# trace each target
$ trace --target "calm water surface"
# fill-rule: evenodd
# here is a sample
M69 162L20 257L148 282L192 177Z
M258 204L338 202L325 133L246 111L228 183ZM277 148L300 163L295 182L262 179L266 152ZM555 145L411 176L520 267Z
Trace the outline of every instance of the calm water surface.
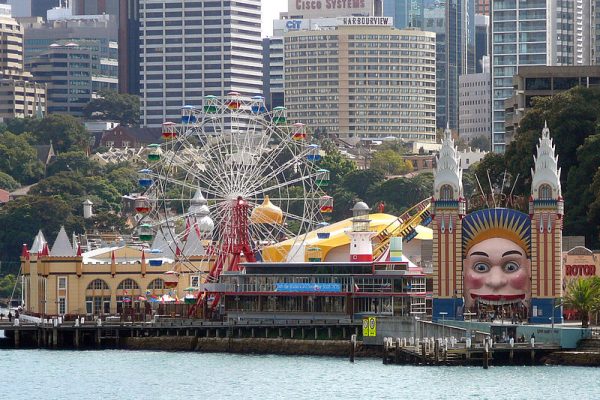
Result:
M256 356L241 355L111 350L91 351L0 350L0 367L4 384L0 391L0 399L240 399L317 399L321 400L353 398L358 399L545 399L600 399L600 369L569 367L492 367L486 371L479 367L421 367L384 365L378 359L360 359L352 365L346 359L317 357Z

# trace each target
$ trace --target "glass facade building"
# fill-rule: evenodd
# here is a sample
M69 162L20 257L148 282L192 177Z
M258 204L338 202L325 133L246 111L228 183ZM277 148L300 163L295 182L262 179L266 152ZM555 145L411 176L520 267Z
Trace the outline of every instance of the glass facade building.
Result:
M475 33L475 18L473 1L465 0L450 0L443 2L438 2L428 5L424 12L424 30L436 32L436 122L437 128L444 128L448 124L451 129L457 129L459 122L459 75L474 73L476 68Z

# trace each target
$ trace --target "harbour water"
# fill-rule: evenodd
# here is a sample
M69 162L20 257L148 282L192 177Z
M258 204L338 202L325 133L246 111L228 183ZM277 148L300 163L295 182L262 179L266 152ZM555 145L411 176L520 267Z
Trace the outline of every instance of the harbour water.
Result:
M491 367L487 370L477 367L426 367L383 365L379 359L359 359L353 364L346 359L319 357L256 356L223 354L111 350L89 351L9 350L0 350L0 366L3 371L1 398L9 400L38 398L45 399L195 399L199 398L224 399L405 399L559 399L564 398L595 399L600 392L599 370L594 368L568 367Z

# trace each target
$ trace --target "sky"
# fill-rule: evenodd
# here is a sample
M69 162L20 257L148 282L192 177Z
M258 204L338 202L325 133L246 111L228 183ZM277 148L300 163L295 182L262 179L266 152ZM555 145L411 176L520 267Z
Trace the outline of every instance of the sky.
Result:
M272 36L273 25L272 21L279 18L279 13L287 11L288 5L288 0L262 0L262 37Z

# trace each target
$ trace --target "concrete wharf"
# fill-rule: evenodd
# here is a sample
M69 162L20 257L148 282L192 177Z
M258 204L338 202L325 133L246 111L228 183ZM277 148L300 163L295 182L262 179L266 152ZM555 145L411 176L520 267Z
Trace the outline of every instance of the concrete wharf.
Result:
M44 323L20 322L16 324L5 321L0 322L0 331L4 331L5 338L0 341L5 348L51 348L55 349L72 348L118 348L123 338L163 337L230 338L279 338L317 340L350 340L352 335L357 335L362 324L360 320L342 319L334 320L330 319L268 320L247 320L209 321L179 318L164 317L148 322L130 322L108 319L104 321L71 321L59 323L57 319Z

